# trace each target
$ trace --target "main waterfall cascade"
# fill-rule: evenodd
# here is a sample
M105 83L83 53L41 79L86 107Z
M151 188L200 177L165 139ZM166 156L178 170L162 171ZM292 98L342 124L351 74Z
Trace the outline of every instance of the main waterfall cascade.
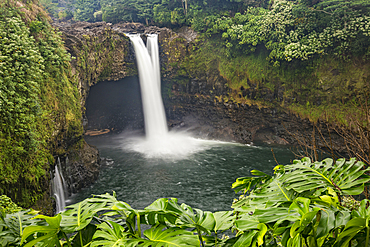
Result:
M147 42L148 48L146 48L143 41L139 35L129 35L130 38L134 46L137 63L142 96L145 125L145 130L147 139L155 139L159 137L162 137L168 133L167 125L164 107L162 102L161 91L161 85L159 69L158 42L158 35L148 35Z
M128 34L134 47L137 63L142 98L145 126L145 131L146 135L145 139L139 138L129 138L125 137L125 144L123 144L123 148L142 153L149 158L167 158L180 159L200 150L204 150L207 146L201 145L203 141L192 138L188 134L179 132L169 132L168 130L164 107L161 95L161 84L160 67L158 43L158 35L154 34L147 35L147 47L144 43L139 34Z

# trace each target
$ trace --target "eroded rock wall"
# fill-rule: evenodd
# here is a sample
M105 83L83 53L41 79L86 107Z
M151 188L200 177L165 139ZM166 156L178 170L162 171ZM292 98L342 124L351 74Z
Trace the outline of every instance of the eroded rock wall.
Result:
M79 78L79 88L81 96L81 105L84 106L90 87L99 81L108 80L117 80L136 73L136 68L134 65L134 57L129 51L129 40L125 36L123 32L114 31L111 25L104 22L92 23L80 22L74 23L57 23L55 24L63 34L63 40L68 51L72 56L71 64L73 68L73 73Z

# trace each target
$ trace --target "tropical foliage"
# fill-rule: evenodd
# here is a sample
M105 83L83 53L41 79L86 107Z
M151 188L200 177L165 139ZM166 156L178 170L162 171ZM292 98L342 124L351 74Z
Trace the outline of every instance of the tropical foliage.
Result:
M146 1L138 0L116 0L112 1L100 0L96 0L58 1L62 7L55 8L52 2L48 0L42 0L45 7L51 10L50 13L55 16L58 11L73 11L75 20L92 22L101 20L114 23L125 21L133 21L148 24L162 25L175 27L181 25L192 25L198 22L202 22L204 18L214 15L218 16L229 11L236 12L244 6L243 0L172 0L150 0ZM252 1L249 4L260 5L268 1L262 0ZM96 13L102 13L102 19L98 18Z
M352 55L370 55L369 45L370 25L370 3L365 0L325 0L321 1L301 0L276 0L272 1L262 0L229 0L225 1L217 0L151 0L147 1L137 0L116 0L112 1L100 0L78 0L73 3L74 7L64 8L64 12L73 10L75 20L86 21L98 21L97 16L101 16L103 21L115 23L126 21L131 21L154 25L173 27L179 27L185 25L190 26L197 31L211 33L221 33L230 54L243 52L247 53L255 51L257 45L263 45L270 51L269 58L276 66L282 61L291 61L295 59L306 60L315 55L333 53L342 58L347 58ZM52 3L44 5L51 9Z
M8 214L14 213L22 210L22 208L17 206L10 198L5 195L1 195L0 198L0 213L3 214L5 213Z
M0 8L0 193L5 194L17 201L22 206L28 207L32 205L43 196L44 188L44 182L48 180L49 163L54 164L53 154L57 152L57 148L50 143L61 137L60 131L64 128L65 134L71 137L80 136L82 131L81 120L81 110L79 106L79 94L75 80L70 73L70 57L65 50L60 36L50 24L46 13L38 6L31 2L27 7L25 3L22 8L16 7L14 1L0 1ZM26 7L34 11L26 11ZM59 127L56 122L60 123Z
M343 196L357 195L363 192L363 186L370 181L370 177L365 174L368 169L364 170L364 163L360 162L356 163L354 158L349 161L340 158L334 164L332 159L326 159L321 162L311 163L310 158L295 161L292 165L275 167L275 176L270 176L257 171L251 172L258 177L250 177L240 178L232 185L237 191L242 190L250 193L246 196L242 196L233 206L236 212L240 213L241 217L236 222L238 229L244 231L267 229L264 237L270 241L280 242L284 246L346 246L355 238L357 243L363 243L362 234L357 235L361 230L350 236L347 231L351 226L355 218L362 217L366 219L366 213L359 214L342 207ZM367 210L367 200L363 200L359 210ZM369 238L366 245L361 244L355 246L368 246Z
M370 213L369 202L366 198L354 208L343 207L342 199L352 195L359 195L370 181L370 176L366 175L370 168L364 170L364 164L353 159L347 161L341 158L335 162L330 159L312 163L307 157L285 166L279 165L272 176L253 170L253 176L238 178L232 186L237 192L244 192L232 205L233 211L211 212L193 208L186 204L179 204L176 198L161 198L142 210L133 209L130 205L117 199L114 193L96 196L67 207L65 211L53 217L39 215L33 211L22 211L11 214L3 214L0 219L0 245L8 246L149 246L280 246L369 246L370 234Z
M8 14L0 23L0 50L1 54L0 59L0 69L1 73L0 82L0 124L1 128L0 137L2 150L6 150L5 155L1 155L0 168L5 176L0 179L11 183L17 180L20 174L14 168L28 162L28 157L35 155L40 151L36 149L39 145L37 140L36 123L36 118L40 115L38 94L40 90L39 86L42 79L43 65L43 59L35 44L35 40L30 34L29 30L19 17ZM43 172L42 167L39 163L45 163L45 159L37 159L33 169L36 176L40 176ZM5 163L14 163L14 167L5 165Z
M251 7L246 10L245 13L238 13L232 17L223 17L217 20L213 28L214 33L222 31L222 36L225 41L225 45L232 51L240 52L241 50L247 53L255 51L258 45L263 45L270 51L269 59L277 65L281 61L292 61L293 59L306 60L315 55L320 55L332 53L342 58L346 58L351 55L360 55L365 51L366 55L369 55L370 18L369 11L370 3L362 1L315 1L318 3L307 5L306 1L274 0L270 9Z

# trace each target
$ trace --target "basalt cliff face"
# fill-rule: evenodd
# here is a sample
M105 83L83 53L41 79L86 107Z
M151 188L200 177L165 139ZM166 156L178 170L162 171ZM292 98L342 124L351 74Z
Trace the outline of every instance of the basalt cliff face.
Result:
M78 23L64 23L56 25L63 34L63 39L68 50L74 58L72 64L74 71L80 82L79 87L82 97L81 107L84 109L87 95L91 86L99 82L107 80L119 80L126 77L137 75L134 52L125 33L155 33L159 35L163 98L170 128L188 128L199 137L206 138L247 143L259 141L271 144L298 144L298 138L312 137L313 125L309 120L299 117L274 104L263 105L257 102L281 102L283 98L284 87L278 87L273 90L256 86L252 82L248 88L242 87L238 95L229 87L230 81L223 76L216 60L212 60L203 66L192 67L190 57L196 55L202 42L198 37L197 33L188 28L183 28L175 32L167 28L149 27L134 23L118 24L113 25L104 22L94 23L76 22ZM342 151L339 137L331 131L323 131L322 135L331 136L332 142L336 149ZM317 146L325 144L317 137ZM115 126L115 130L123 130L125 126L119 127ZM257 94L259 101L253 102ZM100 126L100 128L109 128L112 126ZM325 124L320 122L316 125Z

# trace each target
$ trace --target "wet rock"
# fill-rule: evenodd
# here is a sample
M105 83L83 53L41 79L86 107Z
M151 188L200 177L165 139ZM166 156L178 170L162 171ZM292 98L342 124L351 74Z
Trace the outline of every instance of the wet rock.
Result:
M142 33L145 31L145 27L143 24L139 23L116 23L118 24L114 24L112 27L113 30L122 33Z
M110 165L114 164L114 160L109 158L102 157L101 160L101 166L112 166Z
M90 87L99 81L106 80L117 80L136 73L136 68L134 62L134 57L128 55L130 47L130 42L123 32L114 31L109 23L101 22L95 23L79 22L73 23L57 23L55 24L62 33L62 37L66 47L67 51L71 54L73 58L71 62L73 73L77 76L79 83L78 88L81 96L81 107L85 107L84 106Z
M197 136L204 138L221 140L226 141L233 141L241 143L263 142L269 144L292 145L299 145L299 142L312 136L313 124L307 119L302 119L279 108L261 108L256 105L239 104L234 102L226 102L220 101L214 96L186 93L189 92L196 92L197 85L192 85L188 91L181 93L181 97L174 96L169 98L165 98L166 111L169 122L178 122L182 123L183 128L187 129ZM324 127L324 123L320 123L323 135L328 138L330 135L335 151L344 152L340 137L332 131L328 132ZM325 144L320 139L320 135L315 135L317 146L324 148ZM181 128L177 124L175 128Z
M95 182L98 177L101 161L98 150L94 147L84 142L82 149L77 151L75 150L70 151L65 157L61 157L61 164L65 180L66 180L69 194L75 193L84 188Z

